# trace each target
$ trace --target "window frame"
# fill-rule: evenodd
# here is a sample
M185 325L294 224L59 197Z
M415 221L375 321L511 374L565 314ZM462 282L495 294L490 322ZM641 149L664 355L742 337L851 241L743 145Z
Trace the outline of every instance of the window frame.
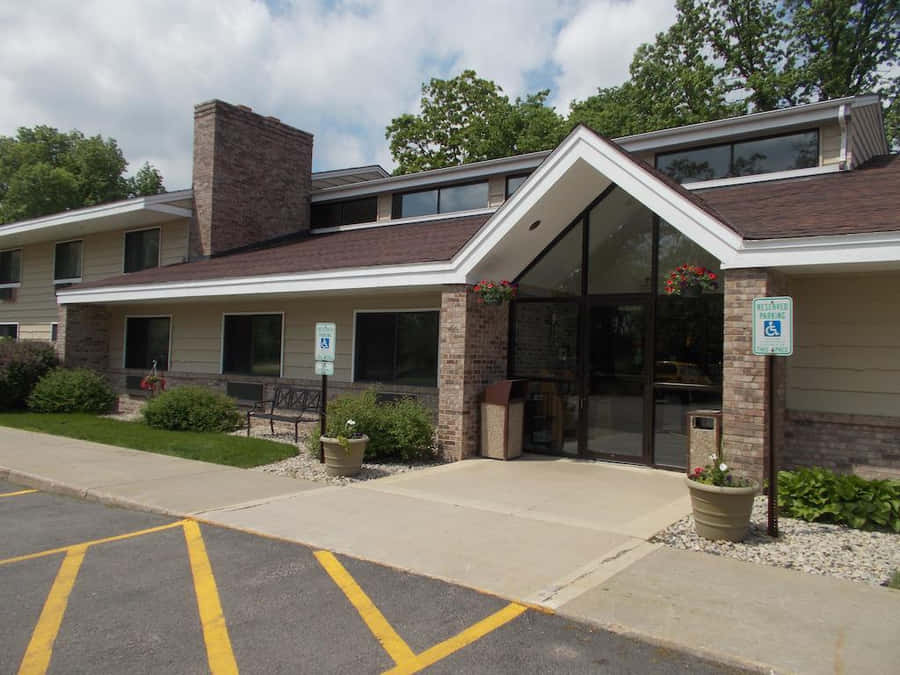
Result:
M164 372L172 371L172 360L173 326L174 322L172 314L126 314L123 320L123 340L122 363L122 368L129 370L146 370L143 368L127 368L127 358L128 319L160 319L164 318L169 320L169 333L167 349L167 355L168 367Z
M13 289L21 287L22 271L24 267L24 247L15 247L17 248L12 248L0 250L0 254L19 252L19 266L18 275L19 281L17 282L6 283L0 282L0 289Z
M224 372L224 345L226 317L231 316L269 316L278 315L281 319L280 344L279 367L279 373L277 377L284 377L285 328L285 311L248 311L246 312L223 312L220 327L220 349L218 374L225 376L254 377L274 377L270 375L257 375L245 373Z
M18 342L20 334L20 322L0 322L0 327L14 326L16 335L11 340ZM8 337L4 336L0 336L0 339L9 339Z
M440 332L441 328L440 313L440 307L420 307L397 309L393 308L377 309L353 309L353 316L351 355L351 382L371 383L371 380L357 380L356 368L357 348L357 319L360 314L390 314L436 312L438 316L438 336L437 353L436 376L434 388L438 388L440 384L441 368L441 347ZM416 385L396 384L392 381L383 383L401 387L414 386L428 386L426 385Z
M488 178L480 178L480 179L444 184L392 193L391 220L407 218L423 218L456 213L464 213L490 208L490 187ZM487 190L485 206L459 211L441 212L441 193L444 189L470 186L484 184ZM415 216L402 216L402 196L437 191L436 209L435 213L424 214Z
M340 207L340 213L338 219L338 223L333 225L314 225L311 214L310 218L310 227L314 230L320 230L328 228L349 226L352 225L360 225L377 222L378 220L378 201L379 195L367 195L361 197L350 199L317 202L311 205L311 209L317 206L336 206ZM351 223L345 222L344 215L345 204L356 202L367 201L374 200L375 206L375 216L373 220L361 221Z
M52 278L54 286L81 283L84 275L84 239L77 238L68 240L56 241L54 244L51 269ZM77 242L81 244L79 254L78 268L79 276L68 278L56 278L56 270L57 252L58 246Z
M162 251L162 226L154 226L152 227L145 227L127 230L123 231L122 236L122 274L133 274L148 269L152 269L161 267ZM148 267L130 272L126 271L127 251L127 246L128 234L151 231L155 229L158 233L157 260L156 265L152 267Z
M822 133L820 127L811 127L760 136L751 136L732 139L727 141L694 146L690 145L678 149L654 153L654 168L675 180L659 167L659 158L689 151L698 151L727 146L729 150L729 170L728 175L701 180L689 181L680 184L698 183L715 180L721 180L731 178L745 178L749 175L735 175L734 170L734 146L741 143L770 140L778 138L814 132L816 133L816 148L817 166L822 166ZM767 172L759 174L748 174L755 176L778 172Z
M505 177L505 200L508 200L515 192L515 191L511 193L509 190L509 183L510 179L524 178L526 181L533 171L531 172L510 174Z

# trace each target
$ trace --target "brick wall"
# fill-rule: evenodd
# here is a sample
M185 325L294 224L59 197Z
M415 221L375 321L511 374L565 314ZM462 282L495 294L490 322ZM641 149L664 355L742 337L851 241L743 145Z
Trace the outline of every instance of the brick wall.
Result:
M468 291L466 286L449 287L443 292L440 321L440 349L438 433L441 450L448 459L460 459L478 454L480 433L480 402L485 386L506 377L508 344L508 305L489 306L478 303L475 295Z
M104 307L93 305L60 305L58 319L58 336L56 347L60 360L66 367L85 367L101 371L106 370L109 358L109 324L110 314Z
M825 467L843 473L854 473L867 478L889 478L900 479L900 417L870 416L798 411L787 411L783 451L779 453L780 466L784 468L807 466Z
M275 118L258 115L249 108L214 100L197 105L194 112L193 188L194 215L190 232L190 258L196 259L309 229L309 217L313 136L284 124Z
M781 275L766 269L738 269L728 270L725 276L724 342L723 367L723 428L722 445L726 460L737 472L760 479L764 477L765 459L768 446L768 421L771 414L774 420L776 446L783 449L784 429L785 364L783 358L774 359L773 374L776 387L774 404L771 411L768 402L768 379L766 357L752 355L752 298L785 294L786 282Z

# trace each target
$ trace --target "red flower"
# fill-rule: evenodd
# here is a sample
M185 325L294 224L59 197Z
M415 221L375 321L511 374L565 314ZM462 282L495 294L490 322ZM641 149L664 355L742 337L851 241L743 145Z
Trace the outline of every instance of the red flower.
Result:
M711 280L713 280L717 279L717 275L715 273L709 272L708 274L708 278Z
M480 292L481 288L481 284L477 284L473 287L473 291L476 292Z

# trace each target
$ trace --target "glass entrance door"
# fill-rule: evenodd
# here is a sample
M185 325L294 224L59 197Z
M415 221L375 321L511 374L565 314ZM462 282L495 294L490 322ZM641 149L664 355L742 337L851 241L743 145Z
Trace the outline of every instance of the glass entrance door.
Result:
M646 421L646 400L649 389L649 365L647 361L648 299L612 297L607 299L592 298L588 306L586 333L586 366L583 407L584 445L585 454L629 461L650 462L650 457L645 437Z

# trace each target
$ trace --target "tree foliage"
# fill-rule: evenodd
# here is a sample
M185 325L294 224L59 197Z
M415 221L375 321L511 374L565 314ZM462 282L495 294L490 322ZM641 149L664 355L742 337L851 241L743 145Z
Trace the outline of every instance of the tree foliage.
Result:
M49 126L38 125L32 128L20 127L15 137L0 136L0 224L136 196L164 192L163 181L159 171L147 163L131 178L123 176L127 162L114 139L99 136L87 137L75 129L67 134Z

